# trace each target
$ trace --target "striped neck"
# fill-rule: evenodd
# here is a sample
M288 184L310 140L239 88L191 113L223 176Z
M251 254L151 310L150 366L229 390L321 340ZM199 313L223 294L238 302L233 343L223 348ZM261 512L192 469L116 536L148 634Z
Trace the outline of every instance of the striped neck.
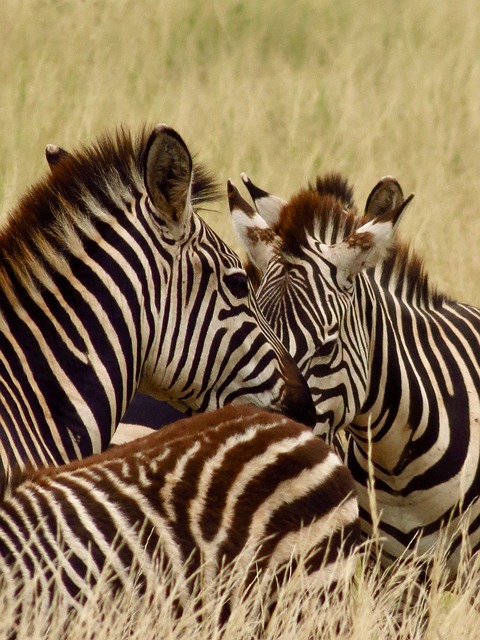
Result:
M1 275L4 284L0 304L1 428L10 434L3 441L2 463L6 466L5 457L25 460L34 465L52 462L59 463L105 449L137 385L146 341L137 331L140 326L151 327L153 315L146 323L143 297L148 284L132 277L128 263L121 259L122 253L135 250L122 240L122 230L118 218L115 226L103 222L97 227L92 219L89 237L76 227L70 230L71 250L58 251L53 245L33 262L16 255L17 270L5 260ZM69 237L65 233L63 240L65 247L69 247ZM38 459L30 460L32 450Z
M394 490L404 491L417 472L415 461L427 456L431 462L424 464L427 476L432 462L440 460L449 447L451 436L455 433L456 457L443 469L447 477L460 472L458 452L461 446L466 450L470 441L470 430L480 409L477 392L480 387L478 336L480 329L480 311L453 301L444 300L442 304L414 306L373 284L363 307L368 310L362 322L367 327L369 375L365 400L357 412L353 424L347 426L365 458L368 450L368 428L373 442L372 457L378 476ZM422 481L433 486L438 480L438 468L429 478Z
M97 151L96 163L88 152L69 157L53 174L33 187L11 214L0 234L0 393L1 464L7 477L12 466L61 463L105 449L137 385L143 357L154 324L155 310L148 305L149 287L158 285L158 268L149 225L139 206L142 179L129 138L120 139L116 153L123 148L123 157L117 158L108 145Z

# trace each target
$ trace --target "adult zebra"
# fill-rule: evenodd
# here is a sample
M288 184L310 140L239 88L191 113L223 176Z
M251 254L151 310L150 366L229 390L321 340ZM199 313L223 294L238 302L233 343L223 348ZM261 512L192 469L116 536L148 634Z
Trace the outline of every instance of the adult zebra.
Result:
M413 196L404 200L400 185L390 176L380 180L368 198L364 217L357 215L351 187L339 175L328 175L284 203L243 178L261 216L230 185L230 205L236 227L247 248L253 273L259 283L257 298L261 310L298 363L311 388L317 410L317 431L331 441L342 427L351 435L345 460L354 477L359 495L362 532L370 534L372 523L367 493L369 434L378 507L381 512L380 530L385 539L382 559L386 565L420 539L420 550L428 550L448 523L451 533L449 567L454 572L458 564L461 533L458 528L461 512L469 511L468 542L474 552L480 547L480 372L480 311L442 295L429 285L422 263L406 243L393 240L398 219Z
M121 419L121 421L112 437L111 445L123 444L139 437L145 436L162 427L183 417L183 412L166 402L163 402L141 392L136 392ZM45 150L45 155L50 168L53 172L61 161L69 156L69 151L55 144L47 144Z
M136 140L124 129L65 159L50 175L23 197L0 232L0 485L16 466L57 464L105 450L136 388L195 411L243 401L286 412L311 424L314 412L310 394L295 365L259 314L249 294L247 279L236 255L204 224L191 207L199 197L212 198L212 182L203 170L194 170L190 154L179 134L163 125L143 130Z
M161 576L168 575L180 610L186 603L199 578L206 598L213 583L225 567L234 568L239 581L229 581L230 597L224 597L223 620L244 592L262 581L266 592L265 610L274 605L277 589L291 574L298 562L304 563L317 598L320 586L330 589L353 574L355 562L350 553L359 540L358 508L351 476L330 447L313 435L312 430L285 417L249 406L230 406L173 423L153 435L62 467L43 468L25 476L0 507L0 591L4 608L16 609L16 626L26 635L28 619L33 617L48 625L51 612L81 608L99 584L103 592L131 594L133 605L142 593L153 594Z

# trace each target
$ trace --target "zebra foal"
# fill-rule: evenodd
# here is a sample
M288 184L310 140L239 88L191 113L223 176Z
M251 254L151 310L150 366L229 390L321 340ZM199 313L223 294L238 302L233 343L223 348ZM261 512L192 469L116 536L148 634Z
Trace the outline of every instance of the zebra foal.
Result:
M373 528L367 489L369 438L383 547L382 561L387 565L418 543L419 551L428 551L444 531L450 538L448 568L455 573L459 564L462 532L467 530L469 548L475 553L480 546L480 310L455 301L436 291L429 283L421 261L406 243L394 238L398 220L413 196L404 199L399 183L391 177L382 178L367 200L364 216L358 215L350 185L340 175L319 176L315 185L300 191L286 203L253 185L246 176L242 176L256 206L256 212L231 184L230 203L234 223L247 247L251 270L258 285L257 298L262 312L295 359L310 385L317 409L317 431L332 441L342 427L350 434L345 462L353 474L359 498L362 532L368 536ZM467 518L467 528L459 527L463 518Z
M0 231L0 485L7 483L13 470L30 465L60 464L106 449L136 389L167 401L184 411L204 411L232 402L247 402L287 413L303 422L314 423L314 409L308 389L292 360L259 313L239 259L199 217L194 208L217 194L211 179L193 163L187 146L177 132L163 125L143 129L136 138L124 129L62 159L47 178L34 185L13 210Z
M34 608L47 620L53 598L61 596L60 603L78 611L108 565L112 593L129 590L134 574L137 593L150 592L161 574L171 571L172 583L177 586L179 611L191 595L195 575L201 569L205 592L224 566L234 563L244 582L236 587L222 616L259 576L274 574L280 585L294 564L307 556L311 580L328 588L353 570L351 552L359 538L358 509L352 478L333 450L307 428L290 419L249 406L231 406L178 421L153 434L95 456L60 467L43 468L26 474L0 506L0 583L3 602L16 607L19 626ZM274 590L268 595L272 604L275 600Z

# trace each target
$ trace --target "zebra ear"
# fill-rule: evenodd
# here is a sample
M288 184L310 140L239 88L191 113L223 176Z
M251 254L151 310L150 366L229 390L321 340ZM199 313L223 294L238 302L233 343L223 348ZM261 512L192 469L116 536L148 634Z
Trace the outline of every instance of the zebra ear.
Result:
M402 190L397 180L390 176L384 176L372 190L367 200L364 214L366 220L373 220L401 205L404 201Z
M258 272L260 277L263 275L273 255L276 244L276 235L266 222L242 197L237 189L229 179L227 185L227 191L229 206L234 227L241 242L246 250L249 259Z
M279 215L282 208L286 203L284 200L265 191L254 185L246 174L242 172L241 177L255 205L256 210L265 221L268 226L272 227L278 223Z
M45 149L45 153L47 161L51 170L69 155L69 153L64 149L56 145L52 144L47 144Z
M163 124L158 124L151 135L146 147L144 163L144 179L148 194L156 210L158 217L165 222L174 236L180 237L184 232L191 215L190 195L192 178L192 159L189 151L183 140L177 132Z
M412 194L393 209L367 222L341 242L325 248L322 253L326 259L337 267L337 280L340 285L346 287L360 271L372 267L378 262L385 258L393 244L395 230L402 214L415 195Z

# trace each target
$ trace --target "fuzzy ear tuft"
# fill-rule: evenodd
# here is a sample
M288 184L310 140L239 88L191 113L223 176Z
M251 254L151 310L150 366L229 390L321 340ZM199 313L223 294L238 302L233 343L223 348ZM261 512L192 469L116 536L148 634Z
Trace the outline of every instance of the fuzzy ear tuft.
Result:
M401 215L413 198L412 194L393 209L367 222L341 242L325 248L322 253L327 260L337 267L337 279L340 285L346 287L359 272L374 266L386 257L394 241L394 235Z
M276 244L276 235L263 218L252 208L250 204L243 199L235 185L229 180L227 184L227 191L229 206L231 213L233 224L239 238L245 249L250 260L261 276L265 271L273 255Z
M47 161L51 170L70 154L63 148L53 144L47 144L46 146L45 153Z
M256 210L265 221L270 228L278 224L280 211L286 203L285 201L278 197L265 191L254 185L248 176L242 172L241 177L255 205Z
M403 192L397 180L390 176L385 176L375 185L368 197L365 208L365 220L373 220L394 209L403 203Z
M192 214L190 200L190 195L193 165L189 150L180 135L173 129L162 124L155 127L147 143L144 162L144 178L147 191L160 219L166 223L174 235L181 235Z

